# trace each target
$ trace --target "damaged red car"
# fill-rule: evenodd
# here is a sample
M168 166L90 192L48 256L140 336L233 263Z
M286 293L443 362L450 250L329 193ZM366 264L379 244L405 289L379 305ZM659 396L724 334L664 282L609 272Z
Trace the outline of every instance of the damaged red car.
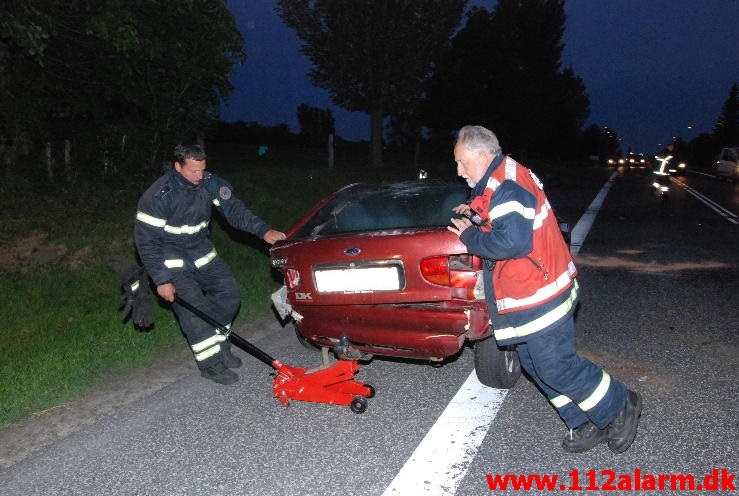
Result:
M482 259L468 253L456 235L447 230L453 207L468 201L469 187L462 181L446 181L426 179L382 184L355 184L347 186L324 199L286 232L286 240L276 243L271 249L272 265L282 273L285 286L272 297L278 312L293 319L300 339L310 345L336 348L339 344L366 359L376 355L428 360L440 362L457 354L467 340L475 342L474 357L478 377L485 385L510 388L521 374L515 349L499 349L490 335L488 314L482 288Z

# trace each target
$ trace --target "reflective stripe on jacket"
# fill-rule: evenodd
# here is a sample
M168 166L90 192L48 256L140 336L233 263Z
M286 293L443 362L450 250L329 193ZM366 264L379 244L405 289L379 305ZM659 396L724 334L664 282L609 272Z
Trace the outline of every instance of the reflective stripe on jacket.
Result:
M208 227L214 206L221 213L231 226L253 234L261 238L271 227L253 213L234 195L230 184L215 174L206 173L198 185L190 183L174 170L170 170L151 185L139 200L134 231L134 240L140 257L149 275L157 286L172 281L171 271L189 267L201 268L215 258L217 254L209 238L210 231Z
M519 164L510 157L505 157L502 164L495 168L487 181L485 190L478 205L486 215L495 230L496 222L506 216L519 216L530 224L532 238L530 251L522 256L497 261L493 273L493 284L498 312L503 313L531 308L541 304L561 294L572 286L577 270L559 228L559 224L544 193L542 184L533 172ZM509 195L499 201L494 193L507 181L512 181L532 195L535 200L534 205L513 195Z

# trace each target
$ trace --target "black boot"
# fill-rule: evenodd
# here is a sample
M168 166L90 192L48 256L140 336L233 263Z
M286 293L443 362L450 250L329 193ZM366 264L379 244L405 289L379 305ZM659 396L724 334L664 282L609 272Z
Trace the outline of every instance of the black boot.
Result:
M206 378L220 384L227 385L233 384L239 380L239 376L234 372L228 369L223 362L219 362L209 367L201 370L201 375Z
M242 360L231 353L231 344L227 341L221 344L221 348L223 359L224 365L228 368L240 368L242 365Z
M608 437L606 429L600 429L590 421L588 421L574 429L570 429L563 440L562 445L565 450L572 453L581 453L587 451L600 444L608 441Z
M623 453L631 446L636 436L638 424L642 409L642 400L639 394L631 390L627 390L627 395L626 402L619 416L607 427L608 435L608 447L615 453Z

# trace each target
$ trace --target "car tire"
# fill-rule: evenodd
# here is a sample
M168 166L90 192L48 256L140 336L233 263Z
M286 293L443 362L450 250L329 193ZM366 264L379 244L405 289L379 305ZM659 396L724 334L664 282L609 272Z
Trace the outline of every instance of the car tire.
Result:
M485 386L502 389L510 389L516 384L521 374L521 368L517 351L514 347L499 348L494 338L491 337L474 343L474 361L476 373L479 381Z

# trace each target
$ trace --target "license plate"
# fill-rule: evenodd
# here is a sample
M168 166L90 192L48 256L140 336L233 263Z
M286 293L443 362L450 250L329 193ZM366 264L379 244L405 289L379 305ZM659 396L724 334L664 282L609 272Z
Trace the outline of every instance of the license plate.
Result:
M331 293L340 292L347 293L381 291L396 291L401 289L400 284L401 279L398 266L386 266L382 267L371 267L328 269L321 269L314 272L317 290L322 293Z

